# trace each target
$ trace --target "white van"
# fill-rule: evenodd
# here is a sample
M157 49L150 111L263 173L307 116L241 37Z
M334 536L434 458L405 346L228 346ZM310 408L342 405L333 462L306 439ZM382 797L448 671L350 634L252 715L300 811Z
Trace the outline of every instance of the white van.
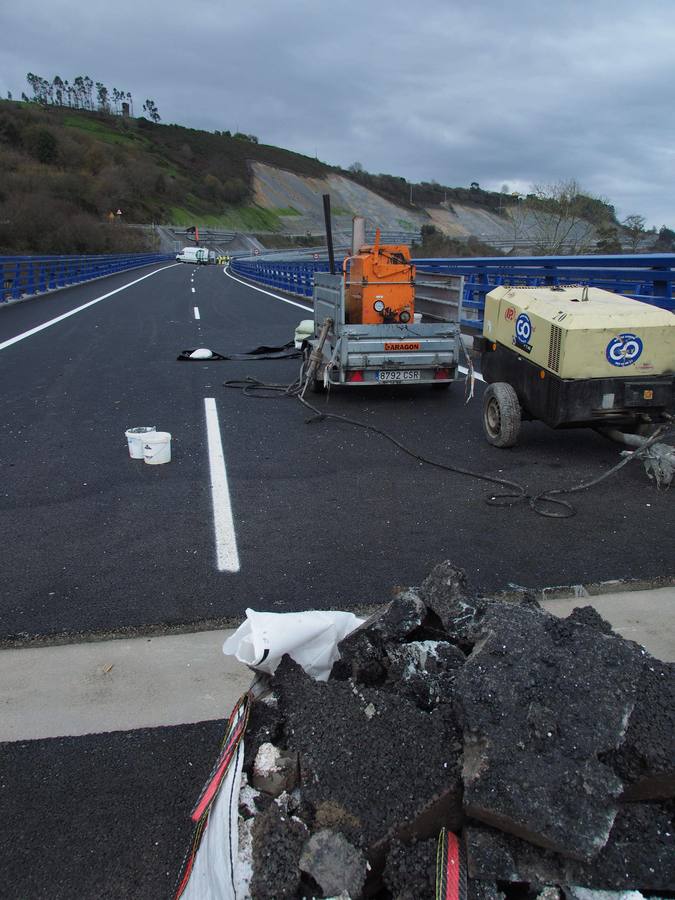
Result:
M182 251L176 256L176 260L182 262L196 264L209 264L209 250L201 247L184 247Z

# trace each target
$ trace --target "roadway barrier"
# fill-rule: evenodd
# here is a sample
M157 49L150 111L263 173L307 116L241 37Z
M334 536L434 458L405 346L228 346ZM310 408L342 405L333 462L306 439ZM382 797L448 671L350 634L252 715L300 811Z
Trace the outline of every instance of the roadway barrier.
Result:
M306 297L312 297L314 276L314 272L329 272L329 260L307 261L269 260L264 259L256 260L238 258L232 260L230 267L235 273L253 281L267 285L286 292ZM342 264L342 259L336 258L336 268L340 271Z
M474 258L434 259L414 259L418 272L430 276L464 275L464 289L462 303L462 326L482 330L485 295L496 285L550 285L583 284L622 294L675 312L673 285L675 277L675 254L631 254L619 255Z
M0 256L0 303L23 297L42 293L126 270L174 259L175 255L167 254L148 253L142 254L71 256Z
M548 285L585 284L621 294L675 312L673 285L675 278L675 254L629 254L623 255L472 258L413 258L417 270L417 283L426 299L434 298L440 303L447 289L447 305L458 306L456 275L464 278L461 305L458 310L462 327L474 330L482 330L485 295L496 285ZM233 262L232 269L245 277L300 296L311 296L314 271L328 272L328 260L301 262L297 261L240 259ZM335 260L341 267L342 260Z

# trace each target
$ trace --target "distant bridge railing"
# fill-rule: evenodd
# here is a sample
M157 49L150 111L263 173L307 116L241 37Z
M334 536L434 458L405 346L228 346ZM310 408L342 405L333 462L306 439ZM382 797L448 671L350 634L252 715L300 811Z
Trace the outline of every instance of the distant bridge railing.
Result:
M0 256L0 303L26 296L42 293L131 269L173 259L175 255L167 254L148 253L140 254L57 256Z
M304 261L267 259L253 260L249 258L238 258L232 260L230 267L234 272L253 281L267 285L286 292L305 297L311 297L313 290L314 272L329 272L329 260ZM343 258L336 258L336 268L341 269Z
M464 276L464 286L461 304L448 298L450 305L456 306L459 320L464 328L482 330L485 295L494 287L500 285L542 285L585 284L621 294L675 312L674 284L675 278L675 254L631 254L627 255L470 258L421 258L413 260L418 270L417 281L424 283L424 292L441 300L447 283L449 292L456 291L456 283L451 276ZM242 276L300 296L311 297L314 271L328 272L328 260L305 261L263 260L240 259L233 262L232 268Z
M618 293L675 312L673 285L675 278L675 254L631 254L624 255L469 258L437 259L414 259L418 272L431 276L464 275L461 325L482 331L485 296L493 287L500 285L550 285L583 284Z

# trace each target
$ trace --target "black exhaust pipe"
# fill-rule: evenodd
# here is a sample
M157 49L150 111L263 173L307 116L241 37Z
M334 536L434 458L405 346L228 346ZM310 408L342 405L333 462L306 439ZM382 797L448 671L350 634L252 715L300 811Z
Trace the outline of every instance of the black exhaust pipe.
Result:
M330 274L335 275L335 265L334 250L332 234L330 198L330 194L323 194L323 203L327 246L329 258L329 268Z

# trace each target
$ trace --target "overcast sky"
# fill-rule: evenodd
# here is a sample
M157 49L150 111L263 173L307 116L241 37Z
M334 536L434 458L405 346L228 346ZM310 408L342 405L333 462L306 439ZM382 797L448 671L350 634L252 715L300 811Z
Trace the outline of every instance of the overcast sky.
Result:
M138 110L145 98L155 99L163 121L212 130L238 130L259 135L260 141L296 150L345 167L357 160L368 170L463 187L473 181L497 190L506 182L512 191L574 178L589 192L613 201L620 219L635 212L645 216L649 225L675 227L675 3L671 0L511 0L427 0L419 3L286 0L113 0L50 0L39 15L10 0L0 4L0 95L29 93L25 73L69 79L85 73L109 86L132 91Z

